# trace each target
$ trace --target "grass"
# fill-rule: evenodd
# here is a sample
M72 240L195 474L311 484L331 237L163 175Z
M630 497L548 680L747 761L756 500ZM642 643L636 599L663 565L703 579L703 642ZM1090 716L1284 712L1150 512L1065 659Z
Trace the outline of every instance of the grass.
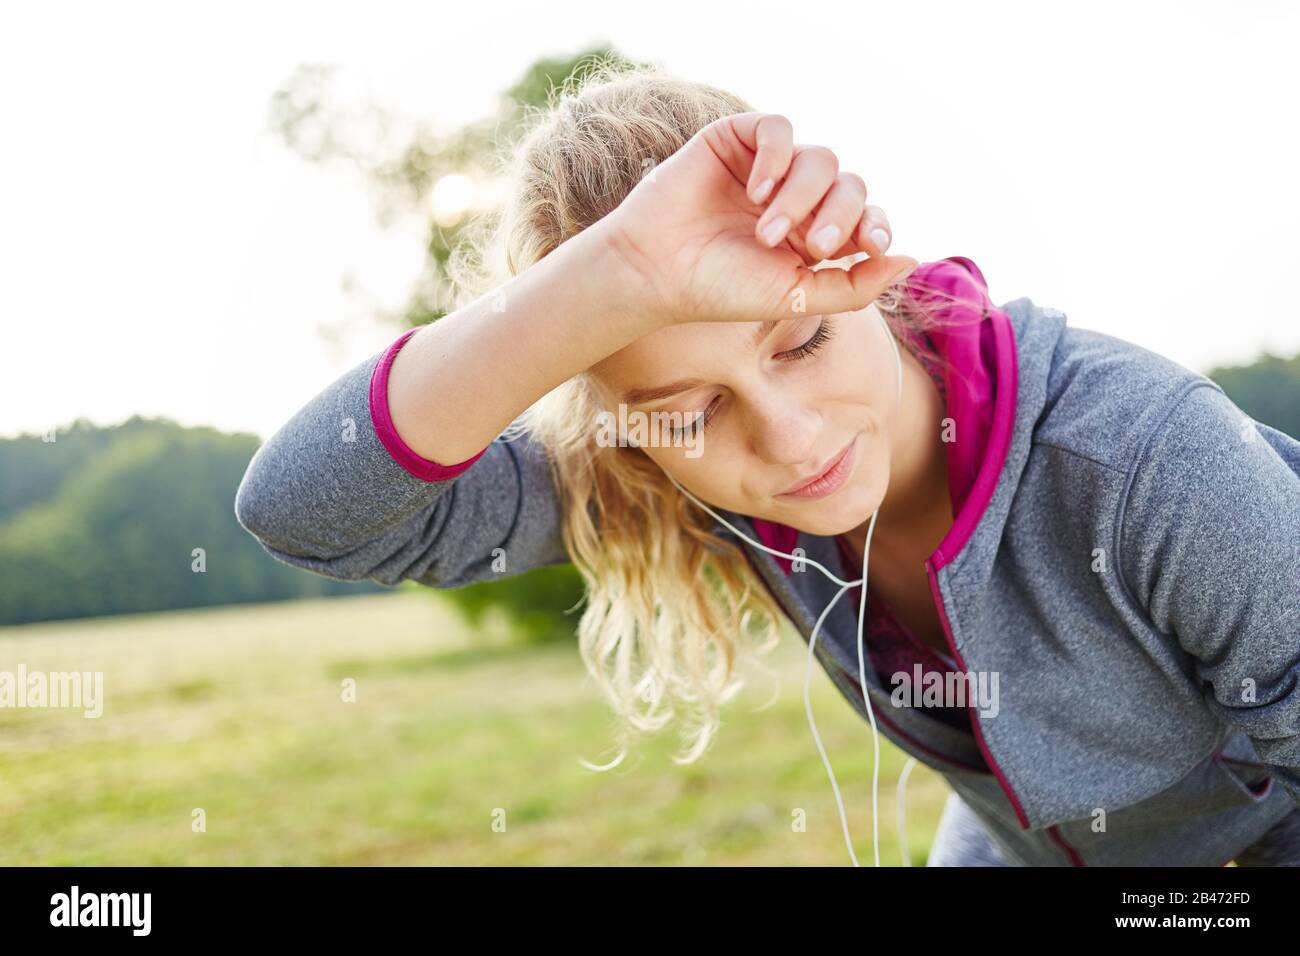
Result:
M695 766L676 765L677 725L643 741L619 769L595 774L578 763L610 760L615 739L610 711L583 669L575 645L520 646L495 619L471 634L452 607L426 589L399 589L392 593L0 628L0 671L103 671L104 714L96 720L71 709L0 707L0 865L847 865L849 861L830 785L806 723L801 695L807 646L791 631L767 661L779 677L779 697L760 673L725 710L719 738ZM871 734L819 669L814 678L814 712L844 797L858 860L871 866ZM948 789L940 776L918 764L907 781L907 817L912 865L923 865ZM894 784L907 756L881 737L880 798L881 865L899 865ZM355 682L355 703L343 700L345 682Z

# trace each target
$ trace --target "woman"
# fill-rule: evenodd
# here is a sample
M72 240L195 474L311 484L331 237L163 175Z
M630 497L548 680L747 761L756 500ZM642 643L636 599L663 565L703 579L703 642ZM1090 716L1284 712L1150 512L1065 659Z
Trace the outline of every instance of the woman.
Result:
M237 493L237 518L279 560L334 577L454 587L572 559L587 585L579 652L620 719L625 739L689 710L684 762L697 760L715 735L720 705L736 693L738 657L771 648L784 614L851 705L902 749L945 776L953 791L931 865L1221 865L1233 859L1300 861L1300 650L1296 582L1300 559L1300 442L1245 417L1211 380L1123 340L1067 326L1064 315L1023 298L996 307L974 262L958 256L927 264L888 254L889 221L827 148L795 144L790 123L716 89L647 72L594 77L543 114L514 150L511 197L486 258L457 262L465 291L460 308L430 326L408 332L318 394L258 450Z

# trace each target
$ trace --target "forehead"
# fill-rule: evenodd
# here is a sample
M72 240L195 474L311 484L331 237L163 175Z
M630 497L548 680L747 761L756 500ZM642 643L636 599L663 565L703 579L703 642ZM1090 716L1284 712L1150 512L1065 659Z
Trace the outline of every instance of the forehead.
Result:
M641 337L591 367L588 375L609 402L618 403L628 389L651 387L689 378L711 379L743 350L752 349L754 336L763 329L764 323L756 322L692 322L665 327Z

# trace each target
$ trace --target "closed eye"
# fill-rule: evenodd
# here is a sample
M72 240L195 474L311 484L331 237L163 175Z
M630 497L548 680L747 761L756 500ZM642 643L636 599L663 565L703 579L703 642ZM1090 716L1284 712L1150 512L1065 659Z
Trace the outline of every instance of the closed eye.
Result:
M773 357L781 361L794 361L809 357L817 352L834 334L834 325L828 317L823 317L813 335L804 343L792 349L778 353Z
M774 358L782 362L797 361L813 356L834 335L835 326L829 317L823 317L817 328L809 339L797 347L775 354ZM697 429L702 431L708 427L714 417L719 400L715 399L703 412L686 413L690 421L682 427L673 429L673 434L680 439L694 433Z

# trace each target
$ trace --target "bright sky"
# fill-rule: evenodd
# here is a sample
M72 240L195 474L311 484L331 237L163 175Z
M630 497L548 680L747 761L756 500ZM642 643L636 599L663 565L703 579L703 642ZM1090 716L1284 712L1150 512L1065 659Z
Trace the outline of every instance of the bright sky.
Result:
M1024 296L1066 312L1070 324L1118 335L1196 369L1300 350L1300 307L1293 296L1300 243L1300 153L1293 95L1300 87L1300 5L1279 2L1081 3L842 3L820 7L754 2L403 3L45 4L10 7L0 39L0 113L4 126L0 201L0 436L66 424L78 415L106 425L138 413L268 435L336 376L389 343L399 330L368 321L370 302L399 305L422 260L418 225L384 231L375 224L363 182L346 170L311 166L277 144L266 130L269 95L302 63L339 63L353 86L387 106L450 128L489 111L494 97L538 57L569 55L599 40L792 118L798 141L831 145L844 168L861 173L896 229L893 251L925 260L964 254L981 265L995 303ZM350 334L333 344L317 330L350 319ZM361 289L348 294L340 282L350 273Z

